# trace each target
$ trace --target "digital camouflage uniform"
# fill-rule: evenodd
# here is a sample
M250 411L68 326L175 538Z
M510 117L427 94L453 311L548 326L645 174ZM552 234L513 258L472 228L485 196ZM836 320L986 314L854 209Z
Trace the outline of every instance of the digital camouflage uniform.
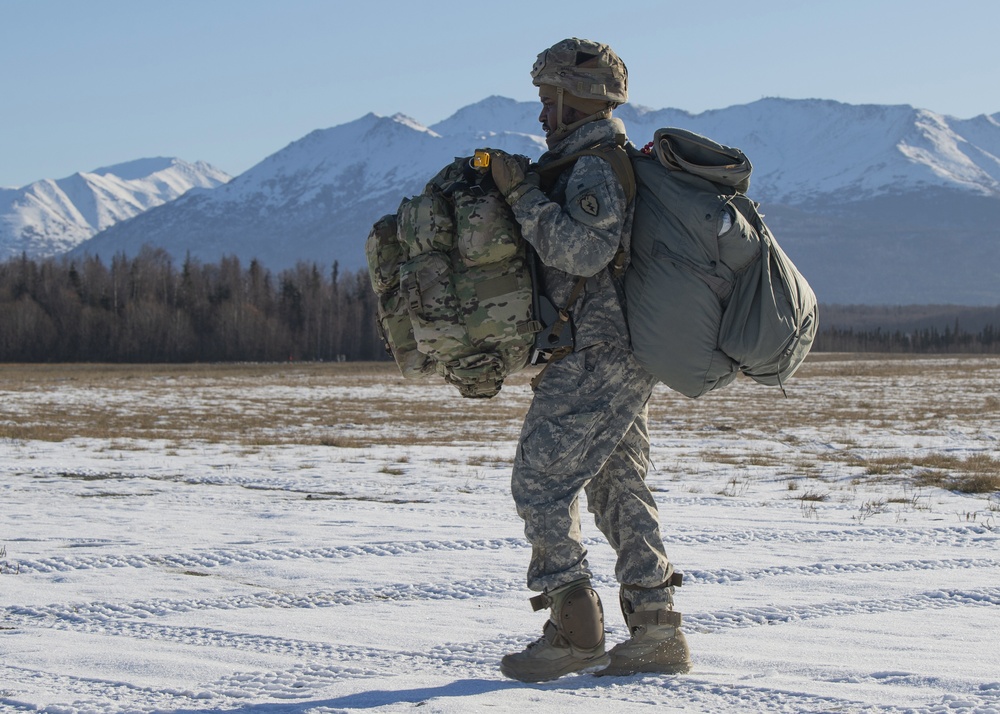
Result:
M664 674L690 672L690 652L671 595L677 582L662 545L656 504L644 481L649 464L648 402L656 380L640 367L631 353L618 256L628 256L633 210L607 151L625 129L610 112L627 101L627 67L608 45L569 37L539 54L530 74L543 106L539 118L550 150L540 158L535 175L520 159L500 152L490 157L493 180L512 208L524 239L534 248L541 264L539 287L560 311L560 326L570 317L576 333L572 352L550 362L534 381L535 395L523 425L512 472L512 493L532 548L527 585L542 594L531 599L534 609L549 609L541 638L501 658L500 669L505 676L529 682L550 680L574 672L594 671L601 676L651 672ZM578 495L584 490L597 524L617 553L616 575L621 584L620 598L629 636L606 652L603 607L592 582L581 538Z
M587 277L586 287L570 309L575 330L575 351L546 368L524 422L513 467L512 493L532 551L527 580L531 590L547 591L591 575L581 540L579 493L583 488L597 524L617 553L616 577L622 584L641 587L629 593L633 604L670 604L670 591L660 588L673 572L662 543L656 504L644 480L649 465L648 402L656 380L639 367L631 354L621 284L608 268L623 241L629 240L632 210L619 181L607 160L585 155L560 176L548 196L537 188L528 189L511 205L524 237L538 252L544 289L556 306L565 307L580 276ZM607 118L582 125L540 158L541 165L625 133L620 119Z

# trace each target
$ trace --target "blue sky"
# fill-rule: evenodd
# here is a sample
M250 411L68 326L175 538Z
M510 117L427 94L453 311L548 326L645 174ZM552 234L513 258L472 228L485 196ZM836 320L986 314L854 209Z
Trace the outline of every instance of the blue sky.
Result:
M494 94L529 101L537 97L528 74L537 52L565 37L587 37L611 44L629 66L632 102L656 108L673 107L697 113L770 96L831 99L850 103L907 104L962 118L1000 112L999 0L758 0L751 2L688 0L577 0L573 2L506 2L377 0L0 0L0 186L14 187L143 157L172 155L189 161L206 160L234 176L312 130L343 124L372 111L385 116L401 112L427 125L445 118L458 109Z

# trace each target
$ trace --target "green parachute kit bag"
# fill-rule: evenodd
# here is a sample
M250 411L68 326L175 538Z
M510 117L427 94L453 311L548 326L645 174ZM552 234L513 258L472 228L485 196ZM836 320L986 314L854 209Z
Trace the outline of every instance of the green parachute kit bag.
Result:
M507 203L493 185L488 172L474 170L468 158L458 158L432 178L421 194L403 200L395 214L384 215L373 227L365 245L371 283L378 298L378 329L386 347L405 378L418 378L437 373L466 397L488 398L498 393L506 376L527 366L540 324L533 320L531 279L520 230Z
M778 244L764 222L756 204L746 196L752 165L741 151L681 129L667 128L656 131L649 154L628 150L635 188L635 213L631 241L631 261L624 277L628 320L634 354L645 369L671 388L693 398L731 383L739 371L762 384L783 387L807 356L818 329L818 305L812 289Z

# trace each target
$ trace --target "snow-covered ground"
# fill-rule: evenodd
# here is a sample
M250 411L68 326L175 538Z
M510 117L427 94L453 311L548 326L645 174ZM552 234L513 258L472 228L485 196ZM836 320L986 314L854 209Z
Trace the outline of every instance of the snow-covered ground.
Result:
M493 401L469 402L445 385L405 383L389 372L339 378L337 368L276 367L251 377L186 378L165 368L102 381L71 373L21 382L16 367L0 366L0 712L250 712L256 714L354 712L632 712L639 711L770 712L1000 712L1000 494L963 494L915 483L931 474L1000 463L1000 358L850 361L821 355L781 392L744 381L695 402L658 389L653 407L653 484L669 554L686 578L676 597L696 663L690 675L610 679L579 675L535 686L505 680L496 667L501 656L538 637L545 613L531 613L523 583L528 550L509 496L508 475L520 417L531 395L520 374ZM94 412L137 423L153 412L144 429L47 441L32 438L39 420ZM585 519L591 561L607 615L609 644L624 638L610 549ZM222 413L246 413L254 427L217 431ZM137 438L160 428L163 438Z

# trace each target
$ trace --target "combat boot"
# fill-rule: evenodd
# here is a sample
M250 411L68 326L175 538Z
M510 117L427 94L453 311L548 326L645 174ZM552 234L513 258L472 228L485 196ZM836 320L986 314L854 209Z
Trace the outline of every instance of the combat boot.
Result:
M689 672L692 666L689 649L684 633L680 630L682 619L680 614L672 610L672 596L667 604L657 603L634 605L625 595L627 588L623 587L621 598L622 608L630 634L629 639L616 645L609 653L610 663L606 668L594 673L599 676L624 676L639 673L675 674Z
M503 657L499 670L507 677L525 682L539 682L554 679L569 673L602 667L608 664L609 660L605 652L604 619L600 598L587 579L581 579L531 599L534 610L550 607L550 616L544 625L542 637L527 646L522 652L509 654Z

